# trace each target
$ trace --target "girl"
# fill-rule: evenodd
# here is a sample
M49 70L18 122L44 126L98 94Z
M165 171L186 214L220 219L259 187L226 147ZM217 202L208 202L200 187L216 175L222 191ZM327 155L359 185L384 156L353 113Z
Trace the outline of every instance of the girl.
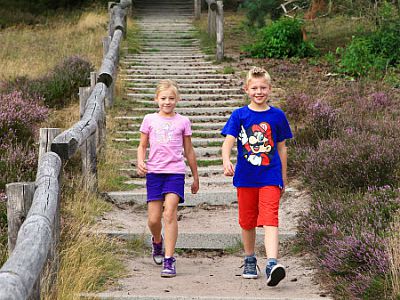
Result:
M175 112L175 107L180 98L178 88L175 82L171 80L161 80L157 86L154 100L158 103L159 111L145 116L140 129L141 135L137 153L137 173L141 176L146 176L147 199L148 209L148 225L152 235L152 254L154 262L159 265L164 264L161 273L161 277L172 277L176 276L174 252L178 234L177 213L178 204L184 202L185 167L184 154L188 162L193 178L193 182L191 186L191 193L196 194L199 189L199 181L196 158L191 139L191 125L189 119ZM149 158L145 164L146 150L150 143ZM161 217L164 222L164 242L161 234L162 228ZM165 245L165 257L163 250L163 241Z

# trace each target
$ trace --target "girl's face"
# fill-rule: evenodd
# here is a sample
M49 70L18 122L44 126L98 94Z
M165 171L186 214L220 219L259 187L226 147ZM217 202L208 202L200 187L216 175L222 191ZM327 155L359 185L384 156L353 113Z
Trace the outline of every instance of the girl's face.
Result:
M174 111L177 103L179 99L178 99L173 88L169 88L167 89L159 92L157 96L156 95L155 100L158 104L160 111L159 109L159 114L162 116L167 117L171 117L175 115Z
M252 104L253 105L260 108L266 106L271 90L271 86L268 84L267 80L263 77L259 78L252 78L244 88L245 91L249 97Z

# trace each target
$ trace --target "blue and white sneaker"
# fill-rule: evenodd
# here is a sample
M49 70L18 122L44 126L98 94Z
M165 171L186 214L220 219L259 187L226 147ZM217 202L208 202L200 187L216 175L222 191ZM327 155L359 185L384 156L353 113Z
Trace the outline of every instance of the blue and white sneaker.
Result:
M271 263L266 266L266 273L267 281L267 285L272 287L278 285L280 281L284 279L286 275L286 272L284 266L281 265L276 263Z
M248 279L256 279L258 278L257 267L257 260L255 256L246 256L244 260L244 268L243 272L242 277Z

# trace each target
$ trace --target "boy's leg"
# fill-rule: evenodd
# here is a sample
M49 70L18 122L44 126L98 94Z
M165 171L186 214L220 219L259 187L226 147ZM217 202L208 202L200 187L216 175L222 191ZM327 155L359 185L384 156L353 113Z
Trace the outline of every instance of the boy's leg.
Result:
M260 189L260 200L259 205L260 213L257 221L258 225L263 225L265 233L264 244L265 242L265 249L268 260L266 268L267 286L276 286L281 280L285 278L285 267L277 263L279 240L278 233L278 215L281 192L279 188L275 186L267 186Z
M267 258L272 258L277 259L278 255L278 247L279 243L278 234L278 227L272 226L264 226L265 236L264 238L265 248Z
M165 256L167 257L171 257L174 255L175 249L178 233L177 210L180 198L177 194L171 193L167 193L169 194L165 194L164 209L163 216L164 222Z
M243 229L242 227L242 238L244 250L246 256L251 256L255 254L255 248L256 232L255 228L251 229Z

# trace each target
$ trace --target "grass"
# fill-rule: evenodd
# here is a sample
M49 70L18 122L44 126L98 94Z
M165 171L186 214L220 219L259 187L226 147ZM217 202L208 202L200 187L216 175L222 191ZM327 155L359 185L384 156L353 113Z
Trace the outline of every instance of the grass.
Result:
M103 235L97 235L93 233L93 227L97 219L106 211L111 210L111 204L106 202L98 197L98 195L85 189L83 178L79 177L75 177L66 182L62 190L62 206L61 210L63 218L63 223L61 235L60 256L60 267L58 275L56 291L48 291L42 298L47 299L79 299L79 293L95 291L103 288L108 281L124 274L124 269L120 261L115 256L117 249L115 242Z
M389 266L390 270L389 289L391 289L393 298L397 300L400 299L400 211L395 218L391 226L390 231L391 233L387 239L387 250L389 254Z
M105 9L81 13L79 12L69 18L65 18L61 15L50 19L44 24L33 26L25 26L13 27L0 31L0 39L2 43L0 50L0 65L2 65L2 73L0 79L7 79L25 75L31 78L36 78L46 73L64 58L73 55L80 55L88 59L97 67L101 65L102 54L101 39L106 33L106 25L108 21L108 16Z

